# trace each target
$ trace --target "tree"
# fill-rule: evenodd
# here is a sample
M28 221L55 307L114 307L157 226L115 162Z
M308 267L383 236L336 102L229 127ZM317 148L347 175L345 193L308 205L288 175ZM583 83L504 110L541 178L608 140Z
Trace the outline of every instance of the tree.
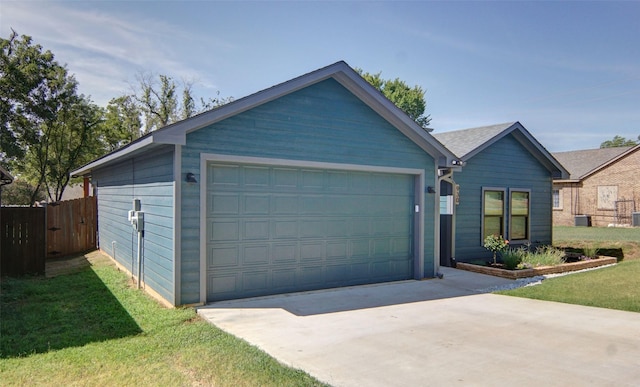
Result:
M37 201L45 200L47 196L43 188L38 190L31 184L24 179L20 178L16 178L11 184L3 186L1 192L2 196L1 201L3 205L18 205L22 206L31 205L33 202L32 198L34 192L36 192L35 199Z
M616 134L612 140L608 140L601 143L600 148L624 147L638 145L640 142L640 136L638 136L638 140L637 141L635 140L627 139L621 136L617 135Z
M391 101L424 129L430 132L432 129L427 128L431 120L430 115L424 115L426 107L425 92L420 86L415 86L411 87L405 82L398 78L391 80L386 80L381 77L381 71L375 74L371 74L363 71L362 69L356 68L356 71L368 82L381 92L386 97Z
M171 76L160 74L157 78L149 73L137 75L138 84L132 95L119 97L123 98L131 98L138 107L143 122L142 135L146 134L177 121L191 117L204 111L212 109L232 101L232 97L220 99L219 94L214 98L205 99L200 97L200 106L197 105L192 93L193 82L183 81L180 87Z
M54 97L50 83L52 82L59 67L50 51L43 51L42 46L32 44L32 37L26 36L19 37L13 29L9 39L0 38L0 157L9 160L24 157L25 153L29 146L38 140L39 123L51 118L53 113L51 101Z
M107 153L115 150L122 146L135 140L140 137L142 128L141 111L133 97L129 95L124 95L110 100L106 108L105 117L101 139Z
M18 37L14 30L9 39L0 41L2 52L0 56L1 92L1 103L2 156L12 170L33 187L29 204L33 204L43 188L52 200L59 200L69 182L69 172L87 161L103 154L104 148L97 140L104 112L87 98L77 93L78 84L73 75L69 75L66 68L56 62L51 51L43 52L41 46L32 44L31 38L27 36Z

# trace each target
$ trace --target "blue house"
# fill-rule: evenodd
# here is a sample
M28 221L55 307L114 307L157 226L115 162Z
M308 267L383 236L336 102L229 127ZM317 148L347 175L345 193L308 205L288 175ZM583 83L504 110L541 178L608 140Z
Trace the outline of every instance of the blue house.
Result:
M439 266L439 174L460 168L458 158L359 76L345 62L339 62L158 130L73 172L77 176L90 176L97 193L100 249L114 259L121 268L140 278L145 289L169 305L187 305L227 299L435 276ZM534 156L521 156L539 178L517 185L528 188L532 196L539 193L534 184L542 183L550 195L551 174ZM522 150L521 134L505 135L485 157L501 156L500 150L515 146ZM474 252L465 243L479 244L478 230L468 237L463 233L481 223L460 222L461 252ZM549 240L550 231L532 220L534 234ZM473 199L469 188L469 203L464 195L460 206L477 207L481 197ZM511 193L509 186L498 184L499 180L490 180L491 186L501 187L503 194ZM460 177L473 182L471 172Z
M441 230L441 265L451 265L451 256L462 262L490 258L492 253L483 247L485 237L494 234L500 235L509 240L511 246L533 245L550 245L552 241L552 179L569 176L566 170L519 122L502 124L468 129L434 134L436 138L462 160L464 167L453 175L444 177L440 188L442 225Z

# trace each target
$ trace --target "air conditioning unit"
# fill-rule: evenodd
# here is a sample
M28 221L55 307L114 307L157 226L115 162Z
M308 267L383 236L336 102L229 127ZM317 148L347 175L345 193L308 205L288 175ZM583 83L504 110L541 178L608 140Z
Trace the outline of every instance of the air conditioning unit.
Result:
M591 217L590 215L576 215L575 218L575 226L587 227L591 227L592 226Z
M632 226L636 227L640 227L640 212L636 212L632 213Z

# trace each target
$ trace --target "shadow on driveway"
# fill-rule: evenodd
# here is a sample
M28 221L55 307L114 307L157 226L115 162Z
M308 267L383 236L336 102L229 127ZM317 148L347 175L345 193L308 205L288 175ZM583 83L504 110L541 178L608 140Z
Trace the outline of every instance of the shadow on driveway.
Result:
M511 280L444 267L440 269L444 275L443 279L431 279L419 281L414 280L340 288L237 300L224 301L212 303L200 309L282 309L297 316L307 316L387 306L478 294L490 292L493 287L514 283Z

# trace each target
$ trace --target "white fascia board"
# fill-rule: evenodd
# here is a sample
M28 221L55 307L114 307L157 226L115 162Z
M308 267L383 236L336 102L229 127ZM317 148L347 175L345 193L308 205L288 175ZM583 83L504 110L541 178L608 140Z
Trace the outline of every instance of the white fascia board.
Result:
M93 169L118 159L126 155L134 152L153 144L153 136L148 136L132 143L131 144L104 156L76 170L71 172L71 176L74 177L86 175L90 174Z

